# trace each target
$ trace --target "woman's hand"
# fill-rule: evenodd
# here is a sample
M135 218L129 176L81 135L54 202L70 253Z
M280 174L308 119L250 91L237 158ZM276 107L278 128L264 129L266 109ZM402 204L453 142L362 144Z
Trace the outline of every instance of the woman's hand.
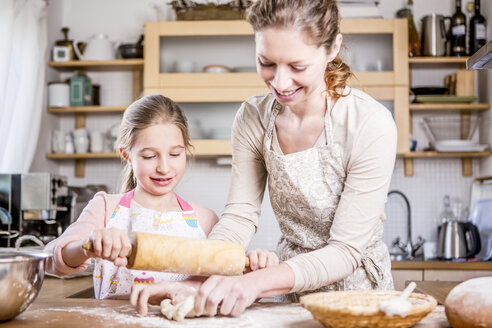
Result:
M87 254L92 257L99 257L106 260L112 261L117 266L123 266L127 265L127 256L131 247L130 241L126 231L115 228L111 228L107 229L99 229L92 231L91 235L86 242L92 243L94 249L93 253L89 252Z
M170 298L173 304L180 304L187 296L195 295L197 291L193 286L197 282L169 282L165 281L154 285L146 285L142 284L134 285L130 298L130 303L137 308L137 312L142 315L146 315L148 310L148 304L159 305L162 300L166 298Z
M198 292L196 297L194 311L198 315L204 314L214 316L218 313L225 315L239 316L245 309L255 301L258 296L260 291L257 289L257 285L248 276L252 274L240 276L224 276L214 275L210 277L203 283Z
M279 260L277 256L274 252L258 249L256 250L250 251L246 254L249 260L249 269L244 271L254 271L279 264Z

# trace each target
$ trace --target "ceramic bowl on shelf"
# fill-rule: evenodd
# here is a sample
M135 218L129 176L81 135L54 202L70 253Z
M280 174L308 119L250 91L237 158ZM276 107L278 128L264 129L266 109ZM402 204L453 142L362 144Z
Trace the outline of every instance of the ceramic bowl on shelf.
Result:
M208 65L203 67L202 71L206 73L227 73L231 72L231 68L227 66L223 65L219 65L213 64L215 65Z

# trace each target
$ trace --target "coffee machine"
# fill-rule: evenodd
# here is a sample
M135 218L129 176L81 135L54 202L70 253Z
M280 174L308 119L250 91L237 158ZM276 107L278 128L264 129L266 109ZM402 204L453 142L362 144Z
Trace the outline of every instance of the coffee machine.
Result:
M18 240L29 236L40 241L44 244L59 236L63 231L73 220L73 204L75 199L67 185L67 177L48 173L30 173L26 174L0 174L0 247L13 247Z

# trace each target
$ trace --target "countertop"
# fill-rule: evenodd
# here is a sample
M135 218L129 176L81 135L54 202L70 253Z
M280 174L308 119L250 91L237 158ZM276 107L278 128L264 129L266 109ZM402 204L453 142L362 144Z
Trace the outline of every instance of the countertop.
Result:
M249 307L240 317L215 317L211 318L203 317L184 320L180 322L169 321L161 315L157 306L152 306L149 310L149 314L145 317L138 315L134 308L125 300L112 300L45 298L36 300L29 309L11 321L0 324L2 328L34 327L39 328L54 328L71 326L69 328L104 327L172 327L216 328L229 327L240 328L253 327L320 328L324 327L312 318L311 314L298 303L287 304L283 303L256 303ZM413 328L425 328L450 327L446 319L443 307L439 306Z
M168 321L159 312L159 308L155 306L150 307L148 316L144 317L140 316L126 300L99 300L79 297L90 297L92 288L92 276L67 279L60 279L46 276L41 290L36 300L26 311L10 321L0 324L0 328L23 327L50 328L65 327L69 324L70 328L89 327L95 328L100 327L207 327L233 327L237 328L256 327L317 328L322 328L322 325L313 319L310 313L299 304L272 303L268 302L255 303L238 318L227 317L201 318L188 319L181 322ZM421 328L441 328L450 327L447 321L443 306L439 306L414 327ZM417 286L418 291L433 295L437 299L445 297L452 287L448 284L437 282L427 284L419 282Z
M416 270L423 269L446 270L492 270L492 261L483 261L479 262L467 261L460 262L446 261L440 261L434 260L436 261L392 261L392 269L410 269Z

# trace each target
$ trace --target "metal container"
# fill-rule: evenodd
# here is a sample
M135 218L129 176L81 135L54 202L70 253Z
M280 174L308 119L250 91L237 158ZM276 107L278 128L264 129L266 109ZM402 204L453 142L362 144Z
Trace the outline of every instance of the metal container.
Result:
M437 256L442 259L451 260L449 259L470 258L479 253L481 248L480 237L477 227L473 224L469 222L461 222L455 220L451 221L445 222L438 228L438 233Z
M36 298L43 283L45 272L45 265L44 260L50 255L40 252L25 252L3 249L0 252L0 322L9 320L15 317L27 309Z
M445 16L433 13L422 18L422 48L424 56L442 56L446 55L446 44L447 38L445 24L445 19L451 19Z

